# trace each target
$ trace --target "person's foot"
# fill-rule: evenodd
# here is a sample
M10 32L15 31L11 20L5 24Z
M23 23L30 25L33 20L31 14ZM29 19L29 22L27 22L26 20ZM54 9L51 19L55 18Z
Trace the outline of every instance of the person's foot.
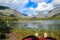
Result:
M39 36L38 32L34 34L37 38Z
M48 33L46 31L44 34L44 38L47 37L48 37Z

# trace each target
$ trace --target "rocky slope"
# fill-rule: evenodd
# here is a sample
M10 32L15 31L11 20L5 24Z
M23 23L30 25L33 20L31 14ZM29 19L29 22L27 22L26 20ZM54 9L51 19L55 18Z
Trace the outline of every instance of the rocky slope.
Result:
M22 18L26 18L27 17L23 15L17 11L8 7L4 6L0 6L0 16L5 16L16 17Z
M60 15L60 7L54 9L46 15L48 16L46 17L55 17Z

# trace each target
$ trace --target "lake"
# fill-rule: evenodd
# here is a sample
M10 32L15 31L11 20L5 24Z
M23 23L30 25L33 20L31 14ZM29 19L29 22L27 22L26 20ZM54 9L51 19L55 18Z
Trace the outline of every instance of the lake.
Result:
M52 30L59 30L60 28L60 20L45 20L41 21L22 21L12 22L14 25L15 23L14 27L18 27L27 28L32 28L39 29ZM13 26L12 24L11 26Z

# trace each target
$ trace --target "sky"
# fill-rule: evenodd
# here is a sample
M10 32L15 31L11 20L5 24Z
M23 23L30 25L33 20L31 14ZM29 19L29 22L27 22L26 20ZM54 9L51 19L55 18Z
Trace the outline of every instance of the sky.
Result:
M9 7L16 10L22 14L26 14L28 16L35 16L41 12L42 14L46 15L47 13L55 8L60 6L60 0L0 0L0 5L8 6Z

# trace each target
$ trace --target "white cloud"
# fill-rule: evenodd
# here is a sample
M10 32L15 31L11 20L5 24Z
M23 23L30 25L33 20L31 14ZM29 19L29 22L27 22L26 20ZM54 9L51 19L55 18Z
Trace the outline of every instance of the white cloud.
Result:
M41 2L43 3L38 3L38 6L35 8L32 7L28 8L29 12L28 11L29 16L34 15L36 15L40 12L42 12L44 14L48 13L48 11L54 9L54 7L52 3L47 4L46 2ZM31 14L32 15L30 15L30 14Z
M35 0L31 0L29 1L39 3L44 2L48 0L36 0L38 1ZM56 4L60 4L60 0L52 0L52 3Z
M3 3L7 4L11 4L18 5L22 5L28 3L28 0L0 0L0 3L5 4Z
M53 6L54 5L50 3L48 4L45 2L41 2L43 3L38 3L38 7L35 9L38 10L42 11L46 10L50 10L54 8Z
M41 2L43 3L38 3L37 9L36 7L35 10L32 6L30 9L30 10L39 11L51 10L55 7L52 6L54 5L50 3L50 4L45 3L47 2Z
M23 5L28 3L28 0L13 0L12 3L16 5Z
M29 8L32 10L41 11L46 11L45 13L49 12L47 11L45 10L51 10L55 8L56 6L54 5L60 5L60 0L52 0L52 2L48 4L45 2L43 2L47 0L36 0L38 1L34 0L30 0L33 2L38 2L38 4L37 8L34 9L33 7Z
M32 2L40 3L45 1L47 0L36 0L38 1L34 0L29 0Z
M53 0L53 2L51 3L56 4L60 4L60 0Z
M17 1L18 0L13 0L12 3L15 4L19 4L19 0Z
M36 16L38 14L36 10L30 9L33 7L29 8L28 8L22 11L22 12L25 11L24 13L25 13L30 17Z
M0 0L0 3L11 3L12 0Z

